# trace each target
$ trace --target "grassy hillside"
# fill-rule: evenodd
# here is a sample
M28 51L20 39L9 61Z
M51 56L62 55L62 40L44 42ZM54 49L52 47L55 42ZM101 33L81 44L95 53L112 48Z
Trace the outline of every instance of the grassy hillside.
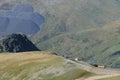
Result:
M118 0L69 0L42 0L34 0L36 1L30 0L16 0L17 2L21 2L25 3L26 2L32 4L35 10L40 13L45 17L45 22L43 26L41 27L41 31L31 38L32 40L40 49L45 50L51 50L59 54L59 55L71 57L78 57L83 60L87 61L91 63L102 64L106 65L109 67L120 68L120 59L119 55L120 47L120 40L119 36L120 32L120 8L119 10L120 5L120 1Z
M44 50L49 49L50 49L61 55L66 55L70 57L78 57L82 59L91 63L102 64L106 65L109 67L119 68L120 63L119 54L115 55L113 54L120 50L119 45L120 38L119 37L119 25L120 19L119 21L120 16L119 3L114 0L84 0L68 1L66 0L66 1L59 3L56 6L55 4L48 8L47 6L45 10L46 11L47 9L47 13L45 12L42 14L46 16L46 22L42 28L41 32L37 34L32 38L34 42L35 42L37 46Z
M66 55L70 57L74 57L79 56L79 58L87 61L91 63L96 63L101 65L102 64L107 65L109 67L117 67L118 69L120 63L119 62L119 53L117 54L115 53L120 51L120 46L119 27L120 29L119 24L120 20L116 21L115 22L108 25L106 25L102 28L92 29L86 30L82 32L70 33L61 34L61 35L51 38L50 39L40 43L37 43L37 46L40 46L41 49L50 49L54 51L60 53L58 54L67 56Z
M0 80L39 80L37 79L42 80L75 80L76 78L83 77L88 77L92 75L91 73L81 69L76 63L69 60L67 60L61 57L53 55L50 54L52 53L46 52L23 52L25 53L10 54L6 53L0 54Z
M43 26L40 33L38 33L35 37L34 41L36 41L36 37L38 42L43 40L43 41L47 39L47 40L52 37L56 37L55 36L65 32L72 33L80 32L84 30L96 28L101 27L112 22L113 21L118 20L120 17L120 12L119 8L120 6L117 1L113 0L73 0L62 0L60 1L56 0L52 0L49 2L49 4L46 4L47 1L43 0L37 0L33 2L32 0L28 0L28 2L32 4L38 12L39 12L46 18L46 22ZM51 4L50 3L54 3L53 5L49 5ZM55 3L53 2L51 1L56 1Z

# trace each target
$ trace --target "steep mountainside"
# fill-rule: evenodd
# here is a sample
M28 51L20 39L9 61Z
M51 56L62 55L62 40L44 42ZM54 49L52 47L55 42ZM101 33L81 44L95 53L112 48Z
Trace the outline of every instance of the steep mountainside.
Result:
M101 65L105 65L108 67L120 68L119 52L120 50L119 46L120 40L119 36L120 20L120 8L119 10L120 4L118 0L81 0L67 1L69 0L61 1L56 0L56 2L55 3L51 5L46 4L45 1L40 0L39 3L32 2L32 4L36 7L34 8L38 9L39 5L35 5L33 4L37 4L44 3L44 5L41 4L41 6L43 6L44 11L42 12L45 16L47 20L47 21L39 33L35 35L32 39L36 44L39 48L39 45L43 50L50 49L56 52L60 55L71 57L78 57L83 60L87 61L90 63L95 63Z
M9 35L3 39L1 40L0 41L0 52L18 52L31 51L38 51L40 50L36 47L35 46L24 34L12 34L10 35Z
M120 1L118 0L34 0L36 1L30 0L6 0L7 2L10 1L21 3L29 3L33 6L36 11L42 14L45 18L46 22L42 26L40 31L36 35L31 38L34 43L43 50L48 50L46 49L52 50L59 54L60 55L71 57L78 57L83 60L87 61L91 63L102 64L106 65L109 67L115 67L120 68L120 57L119 59L120 43L119 33L120 25Z

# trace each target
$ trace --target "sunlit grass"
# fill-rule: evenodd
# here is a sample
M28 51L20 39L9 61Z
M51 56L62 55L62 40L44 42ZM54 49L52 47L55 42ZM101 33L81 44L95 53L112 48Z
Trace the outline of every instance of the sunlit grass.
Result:
M88 77L94 75L92 74L91 73L84 70L83 70L77 66L78 65L73 62L71 62L67 63L67 60L61 57L53 55L48 52L24 52L26 53L9 54L8 53L0 54L0 80L39 80L37 79L42 80L73 80L80 77Z

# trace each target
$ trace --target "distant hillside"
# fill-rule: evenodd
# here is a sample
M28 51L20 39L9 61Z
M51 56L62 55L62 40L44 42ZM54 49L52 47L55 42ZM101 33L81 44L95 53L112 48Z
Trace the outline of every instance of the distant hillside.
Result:
M53 0L49 2L42 0L38 0L35 2L28 0L28 2L32 3L37 11L41 12L42 11L38 10L39 7L43 7L44 11L42 14L44 15L47 21L46 22L39 33L32 37L32 39L36 44L39 47L44 50L50 49L59 54L59 55L71 57L78 57L82 60L88 61L90 63L103 64L108 66L106 67L109 67L120 68L120 64L119 55L120 47L119 43L120 39L119 37L120 19L120 4L119 0L71 0L64 0L59 1L57 0Z
M88 72L82 69L79 64L69 60L65 59L64 58L53 55L52 56L50 52L25 52L21 54L4 54L0 54L0 80L74 80L78 78L85 78L93 75L93 73Z
M18 34L20 33L16 34L12 34L7 36L1 40L0 41L0 52L19 52L32 51L39 51L39 50L27 37L23 34Z

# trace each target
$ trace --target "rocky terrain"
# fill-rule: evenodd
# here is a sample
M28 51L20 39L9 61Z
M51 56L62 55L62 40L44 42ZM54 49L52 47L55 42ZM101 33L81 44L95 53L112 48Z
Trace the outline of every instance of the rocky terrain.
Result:
M27 36L21 33L16 33L18 34L12 34L7 36L0 40L0 52L19 52L32 51L39 51L39 49L26 37Z

